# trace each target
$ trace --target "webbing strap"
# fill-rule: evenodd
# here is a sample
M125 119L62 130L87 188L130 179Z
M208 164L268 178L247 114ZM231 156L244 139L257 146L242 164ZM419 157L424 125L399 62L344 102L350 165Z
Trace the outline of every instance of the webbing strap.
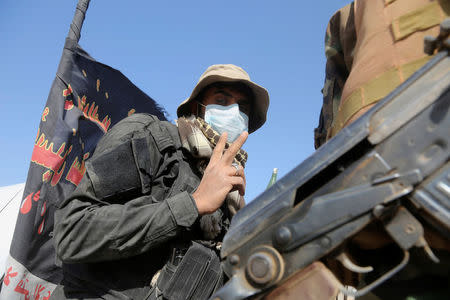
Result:
M148 127L148 129L153 137L157 146L159 151L162 153L167 149L170 147L175 147L175 145L170 134L164 126L162 126L161 122L153 121L155 122L150 123Z
M142 193L145 194L151 191L152 177L153 169L151 163L151 157L149 152L149 148L147 140L147 136L142 138L132 139L131 144L136 166L137 166L142 188Z
M401 40L410 35L418 31L427 29L437 25L444 20L446 14L441 7L439 1L434 1L406 14L399 17L394 20L391 25L394 36L395 41Z
M376 102L383 98L398 86L433 57L431 56L427 56L400 66L392 68L366 83L352 93L345 99L341 102L336 119L333 123L332 128L332 134L333 136L344 127L345 123L356 113L363 108Z

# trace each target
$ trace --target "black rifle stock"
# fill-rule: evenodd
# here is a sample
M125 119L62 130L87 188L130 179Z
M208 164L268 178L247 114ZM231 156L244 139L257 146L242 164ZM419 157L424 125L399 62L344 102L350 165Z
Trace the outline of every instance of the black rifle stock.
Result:
M346 241L375 220L379 220L393 240L404 252L403 260L397 266L375 281L357 292L356 296L362 295L387 280L408 263L410 247L421 247L432 261L438 262L424 238L423 222L437 229L446 239L450 239L450 172L449 163L450 149L450 61L447 38L442 41L447 44L428 63L360 118L346 128L320 148L311 156L244 208L234 217L231 227L224 240L221 252L224 270L231 279L211 299L242 299L256 295L263 295L312 263L328 255L339 256L344 265L354 272L369 272L371 268L354 265L346 258L344 248Z

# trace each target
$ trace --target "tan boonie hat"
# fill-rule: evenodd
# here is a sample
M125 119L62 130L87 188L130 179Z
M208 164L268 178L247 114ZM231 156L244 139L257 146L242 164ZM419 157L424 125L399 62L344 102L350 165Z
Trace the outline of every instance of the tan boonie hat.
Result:
M266 116L269 104L269 96L267 90L251 81L249 76L245 70L233 64L219 64L210 66L201 76L197 84L193 90L189 98L181 103L177 110L178 117L184 116L189 114L189 103L195 99L204 88L213 83L218 82L241 82L247 85L252 90L254 98L251 107L251 114L249 117L249 133L253 132L262 126L266 120Z

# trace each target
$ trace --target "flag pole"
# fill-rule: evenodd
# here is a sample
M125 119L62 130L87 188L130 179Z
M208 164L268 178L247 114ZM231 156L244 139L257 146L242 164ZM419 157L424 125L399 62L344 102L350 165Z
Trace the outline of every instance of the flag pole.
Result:
M81 30L85 17L86 12L88 8L90 0L79 0L76 9L72 22L69 29L68 38L77 42L79 41L81 34Z

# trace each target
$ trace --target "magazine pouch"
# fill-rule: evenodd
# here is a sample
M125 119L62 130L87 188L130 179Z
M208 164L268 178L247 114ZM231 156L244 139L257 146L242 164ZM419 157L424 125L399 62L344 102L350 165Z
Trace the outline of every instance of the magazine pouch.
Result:
M220 261L216 253L212 250L198 243L193 242L186 252L178 266L174 266L170 261L166 264L158 281L158 287L162 292L165 299L174 300L201 299L208 299L211 294L221 285L223 279L220 265Z

